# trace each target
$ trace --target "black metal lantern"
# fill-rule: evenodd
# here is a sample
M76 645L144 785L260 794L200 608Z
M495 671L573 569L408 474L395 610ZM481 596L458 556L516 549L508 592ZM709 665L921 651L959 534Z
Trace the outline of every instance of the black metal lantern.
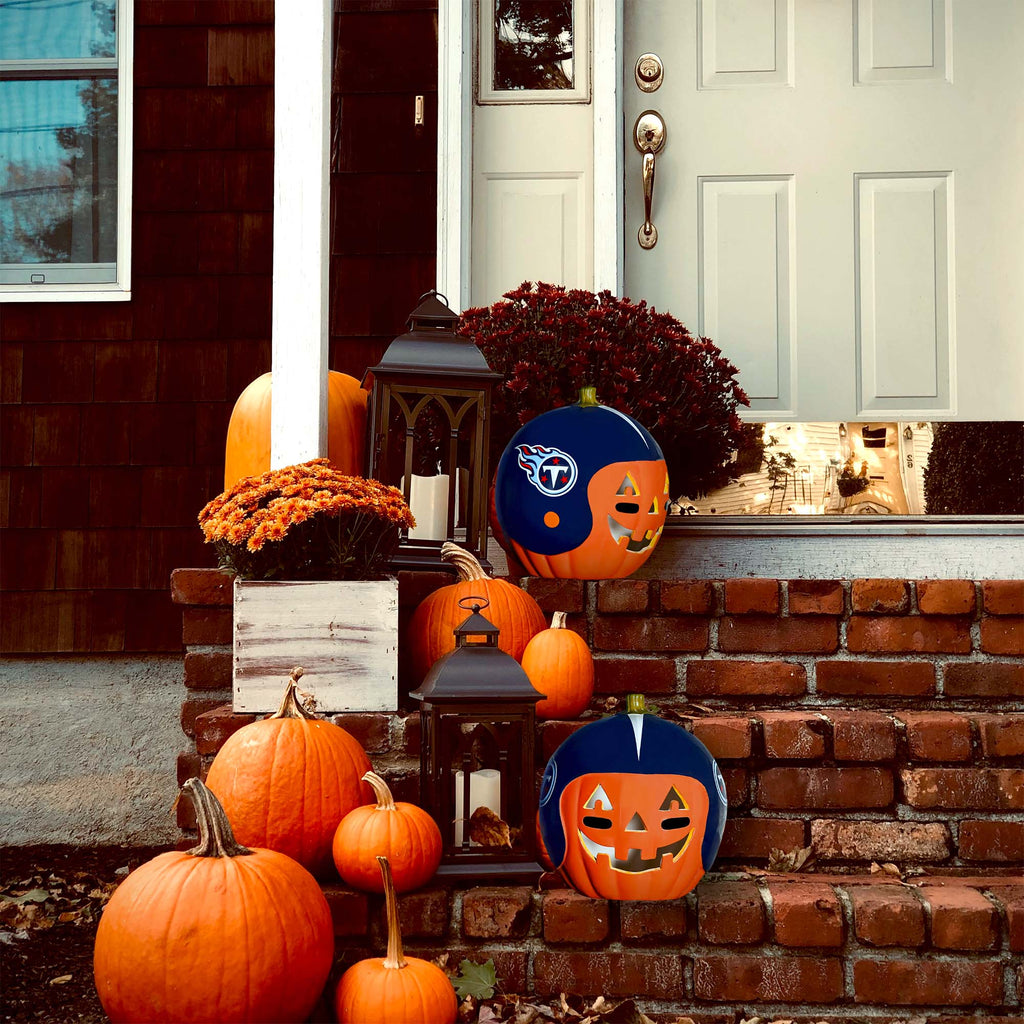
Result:
M536 789L534 763L535 705L540 696L517 661L497 647L499 630L479 612L488 603L484 597L466 597L459 604L472 614L455 631L456 649L437 661L412 696L421 702L421 798L441 829L443 848L440 876L482 880L501 878L533 882L543 870L536 856ZM473 816L481 807L490 809L477 815L492 825L489 835L478 834Z
M409 331L393 340L379 363L366 372L374 374L369 426L368 476L401 489L418 523L414 529L403 531L399 547L390 564L396 569L449 569L439 556L442 543L450 540L469 550L489 569L486 559L489 470L489 431L492 387L502 376L491 370L479 348L469 339L455 334L458 317L435 290L425 294L408 319Z

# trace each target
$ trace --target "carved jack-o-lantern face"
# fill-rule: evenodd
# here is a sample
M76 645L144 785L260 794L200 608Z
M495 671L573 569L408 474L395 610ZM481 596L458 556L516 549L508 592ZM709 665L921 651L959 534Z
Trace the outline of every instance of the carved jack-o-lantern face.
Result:
M612 464L595 473L588 487L588 494L595 521L593 530L582 547L591 557L609 561L618 561L642 555L644 560L661 536L669 500L667 471L663 460Z
M674 899L691 890L705 873L700 854L709 810L708 795L703 785L692 777L669 774L634 774L593 772L576 778L565 787L560 798L560 812L566 836L566 858L562 866L575 886L587 896L617 899Z

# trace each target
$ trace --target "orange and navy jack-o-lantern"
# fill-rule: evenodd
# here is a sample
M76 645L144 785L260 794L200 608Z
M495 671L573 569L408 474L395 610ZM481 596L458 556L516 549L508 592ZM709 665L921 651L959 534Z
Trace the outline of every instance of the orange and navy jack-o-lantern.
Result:
M695 887L715 859L726 820L727 797L719 767L702 743L677 725L643 711L643 698L630 694L627 713L589 723L569 736L549 759L543 780L539 810L540 831L551 860L578 891L590 897L623 900L662 900L680 898Z
M668 475L663 453L651 434L631 417L597 402L593 388L584 388L579 403L549 411L530 421L517 432L501 456L496 476L494 505L501 531L529 573L548 578L610 579L628 576L638 569L651 554L663 530L669 498Z

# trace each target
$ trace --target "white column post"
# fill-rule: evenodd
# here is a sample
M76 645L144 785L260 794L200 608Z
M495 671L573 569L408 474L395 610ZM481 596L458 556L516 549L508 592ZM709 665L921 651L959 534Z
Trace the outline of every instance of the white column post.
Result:
M326 455L327 428L330 90L332 17L332 0L294 0L277 4L275 18L275 123L272 345L273 398L271 425L271 465L272 469Z

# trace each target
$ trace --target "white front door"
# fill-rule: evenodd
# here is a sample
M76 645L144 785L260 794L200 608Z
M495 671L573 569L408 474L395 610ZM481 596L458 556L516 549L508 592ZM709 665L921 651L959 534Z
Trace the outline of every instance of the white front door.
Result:
M622 44L625 202L624 289L714 340L738 367L756 419L843 420L1024 420L1024 2L1020 0L625 0ZM646 250L637 239L644 217L640 154L633 143L637 115L651 108L666 124L665 146L656 156L651 216L658 242ZM642 53L654 52L665 66L661 88L644 93L634 79L635 62Z

